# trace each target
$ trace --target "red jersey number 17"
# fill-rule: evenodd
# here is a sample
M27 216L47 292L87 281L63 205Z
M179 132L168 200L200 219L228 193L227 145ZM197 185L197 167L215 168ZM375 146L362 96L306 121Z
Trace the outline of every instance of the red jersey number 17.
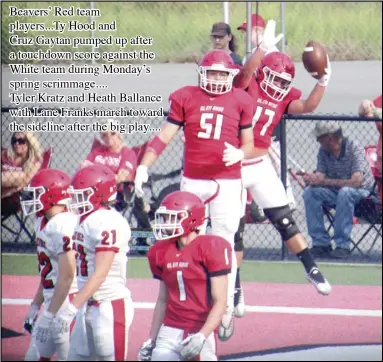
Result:
M266 134L267 130L273 122L275 112L269 109L265 109L264 111L264 108L260 106L258 106L255 113L253 117L252 124L253 128L259 120L262 114L263 110L265 115L268 116L268 120L267 121L262 128L260 132L260 135L263 136Z

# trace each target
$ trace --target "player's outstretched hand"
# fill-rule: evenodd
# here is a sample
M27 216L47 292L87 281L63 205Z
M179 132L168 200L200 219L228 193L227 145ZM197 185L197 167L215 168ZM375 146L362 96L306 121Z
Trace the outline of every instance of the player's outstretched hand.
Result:
M223 162L225 162L225 166L230 166L235 164L241 161L244 157L244 152L240 149L238 149L230 144L226 142L225 143L226 149L224 150L223 157Z
M37 319L40 308L40 306L32 303L29 309L24 321L23 328L25 331L31 334L34 326Z
M146 183L148 180L148 167L143 165L139 165L136 172L135 183L135 191L136 195L138 198L142 198L144 195L143 187L143 183Z
M183 346L180 353L185 360L191 359L199 355L203 347L206 340L205 336L201 333L196 333L198 334L191 335L184 339L181 343Z
M327 56L327 67L324 69L325 73L319 80L318 83L322 86L327 87L328 84L330 79L332 70L331 69L331 64L328 55Z
M140 361L151 361L152 355L152 353L154 349L156 344L154 343L156 342L151 339L148 339L148 340L144 342L139 351L138 354L137 360Z
M263 36L263 39L261 45L260 43L260 48L266 52L267 52L277 44L284 36L284 34L282 33L275 37L275 33L276 23L274 20L269 20L267 23Z

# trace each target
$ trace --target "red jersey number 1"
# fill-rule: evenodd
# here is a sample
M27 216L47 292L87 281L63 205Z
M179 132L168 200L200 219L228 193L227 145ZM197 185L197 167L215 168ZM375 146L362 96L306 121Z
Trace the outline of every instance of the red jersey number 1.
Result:
M186 299L186 292L183 278L182 271L177 271L177 281L179 289L179 295L180 301L185 301Z

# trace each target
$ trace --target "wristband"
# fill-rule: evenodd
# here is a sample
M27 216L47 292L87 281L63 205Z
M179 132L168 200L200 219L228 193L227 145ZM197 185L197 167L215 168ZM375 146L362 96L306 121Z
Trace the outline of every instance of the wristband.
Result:
M159 136L155 136L148 144L146 150L146 152L153 152L157 154L158 157L162 152L163 152L167 145L167 144L162 141Z

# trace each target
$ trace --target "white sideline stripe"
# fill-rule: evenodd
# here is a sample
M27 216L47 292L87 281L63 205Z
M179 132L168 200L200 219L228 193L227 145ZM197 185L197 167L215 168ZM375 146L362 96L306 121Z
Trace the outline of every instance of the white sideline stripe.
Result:
M317 315L330 315L343 316L378 317L382 318L382 310L370 310L348 309L326 308L312 308L296 307L266 306L246 306L245 309L248 312L271 313L296 314ZM2 298L2 305L30 305L33 299L15 298ZM138 309L154 309L155 303L149 302L134 302L134 307Z
M337 267L350 267L348 266L356 267L360 267L373 268L378 267L382 268L382 263L378 264L354 263L344 263L324 262L320 262L317 264L326 266ZM301 265L301 262L289 260L279 261L272 260L268 261L254 260L244 260L243 263L250 264L288 264L297 264ZM32 257L36 260L36 254L26 253L11 253L3 252L1 257L14 256L27 256ZM141 257L135 256L131 256L128 258L135 260L146 260Z

